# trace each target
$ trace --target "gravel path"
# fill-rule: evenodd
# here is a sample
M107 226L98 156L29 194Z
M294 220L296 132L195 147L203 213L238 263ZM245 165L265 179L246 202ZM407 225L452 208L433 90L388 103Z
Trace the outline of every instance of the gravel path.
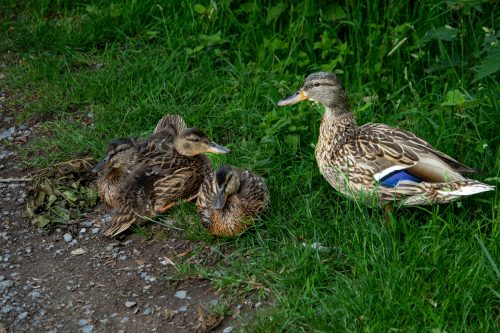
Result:
M4 102L9 96L6 89L0 93L0 315L0 333L11 332L200 332L216 331L230 333L237 324L240 314L249 312L256 306L250 301L231 303L225 317L213 309L222 307L223 300L207 281L195 278L178 281L168 280L164 276L175 276L175 268L171 263L186 260L196 246L204 246L183 239L182 231L161 229L169 236L164 241L149 241L140 236L131 234L122 241L109 240L100 235L101 225L109 216L102 205L80 220L62 226L49 234L33 225L30 220L23 218L29 182L20 180L31 175L26 171L18 168L19 158L15 152L16 146L26 144L32 134L29 124L16 124ZM213 260L208 258L220 258L207 247L194 260Z

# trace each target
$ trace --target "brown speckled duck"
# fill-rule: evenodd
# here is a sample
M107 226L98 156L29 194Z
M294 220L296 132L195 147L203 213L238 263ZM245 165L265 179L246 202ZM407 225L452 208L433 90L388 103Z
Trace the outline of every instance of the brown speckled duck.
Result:
M110 142L108 146L103 159L93 168L93 172L97 174L97 183L98 193L101 200L111 207L118 207L120 200L119 192L123 186L123 182L130 173L130 169L136 165L138 156L138 150L140 146L145 144L149 140L157 139L161 136L168 144L172 144L175 136L186 129L187 127L183 119L178 115L166 114L158 123L153 133L149 138L141 139L130 137L116 139Z
M381 124L369 124L358 126L348 104L346 94L341 82L334 74L319 72L307 77L301 89L293 95L279 102L279 106L290 105L305 100L318 102L326 108L321 124L319 138L316 148L316 159L321 173L332 186L343 194L353 198L359 199L368 204L394 203L400 205L419 205L444 203L478 193L494 190L494 187L472 179L464 178L463 174L472 173L477 171L460 163L451 157L439 151L412 133Z
M132 224L139 224L144 221L143 217L150 218L163 213L183 200L189 201L195 199L205 175L211 172L211 165L209 159L203 154L208 152L217 153L229 153L228 149L213 142L201 131L195 128L184 128L162 119L161 124L149 138L138 140L132 140L131 148L133 157L133 163L125 164L123 177L113 184L113 210L111 225L103 232L105 236L113 237L128 229ZM114 165L113 158L120 158L120 153L104 157L104 164Z
M196 203L198 212L201 218L203 224L211 234L218 236L234 236L240 234L253 224L253 220L267 207L269 199L268 191L262 178L247 170L243 170L229 165L222 165L214 172L207 175L200 189Z

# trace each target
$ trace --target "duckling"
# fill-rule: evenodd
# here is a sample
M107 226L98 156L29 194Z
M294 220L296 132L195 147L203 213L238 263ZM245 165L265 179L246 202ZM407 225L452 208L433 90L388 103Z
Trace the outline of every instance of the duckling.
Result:
M144 221L142 215L150 218L163 213L183 200L189 201L195 199L201 184L206 176L211 170L211 164L205 153L214 153L225 154L231 151L227 148L210 141L207 135L195 128L188 128L177 135L171 143L161 135L154 135L148 140L139 145L137 156L137 162L123 182L118 194L123 203L113 212L110 227L103 232L105 236L114 237L126 230L133 224L140 224Z
M119 192L123 185L124 180L130 172L130 170L137 162L137 156L140 146L146 145L148 141L163 138L166 145L171 145L176 135L185 130L187 127L183 119L178 115L165 114L156 126L152 135L148 138L139 139L134 137L121 138L111 141L108 146L104 158L93 168L93 172L98 174L97 181L97 185L99 197L110 207L118 207L120 200Z
M301 89L293 95L278 102L278 106L291 105L307 99L324 105L325 111L320 127L320 133L315 155L321 173L331 186L348 197L359 199L370 205L376 204L393 203L407 206L445 203L474 194L494 190L494 187L472 179L465 178L463 174L478 172L464 165L440 151L412 133L382 124L369 124L357 126L355 118L348 104L345 90L340 80L331 73L319 72L308 75Z
M222 165L214 172L208 174L205 179L200 189L196 204L203 225L208 229L209 233L218 236L234 236L240 234L252 225L254 218L258 216L267 206L269 201L269 196L267 188L262 178L247 170L243 170L230 165Z
M124 180L130 172L129 168L136 162L137 152L137 139L132 137L116 139L110 142L107 148L105 156L102 161L95 165L92 171L98 173L97 182L98 194L102 201L106 203L110 207L117 207L120 201L119 190L123 185Z

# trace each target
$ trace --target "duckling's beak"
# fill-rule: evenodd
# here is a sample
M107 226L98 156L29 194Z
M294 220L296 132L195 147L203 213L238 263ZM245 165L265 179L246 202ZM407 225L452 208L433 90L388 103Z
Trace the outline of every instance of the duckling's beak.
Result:
M224 207L226 199L225 201L225 199L223 191L217 191L214 203L214 208L217 209L221 209Z
M96 164L92 170L93 173L98 173L104 166L109 160L109 156L110 155L106 156L97 164Z
M294 94L290 96L285 99L281 100L276 104L279 106L281 106L292 105L304 100L308 99L308 97L304 92L303 90L300 90Z
M208 152L222 154L226 154L231 152L229 149L223 146L219 145L212 141L207 151Z

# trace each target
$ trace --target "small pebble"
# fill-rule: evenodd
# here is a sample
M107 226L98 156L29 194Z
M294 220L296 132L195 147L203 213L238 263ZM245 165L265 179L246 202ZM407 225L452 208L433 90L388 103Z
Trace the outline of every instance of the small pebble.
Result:
M176 297L180 299L185 299L187 295L187 291L183 290L180 290L175 293L175 297Z
M120 322L123 323L125 323L129 321L129 317L123 317Z
M146 316L151 314L152 312L151 308L148 307L144 309L143 314L144 315Z
M181 312L186 312L188 307L186 306L182 306L178 308L178 311Z
M85 333L90 333L92 332L94 327L92 326L94 325L88 324L86 325L82 328L82 332Z
M32 299L35 299L41 296L41 293L40 292L35 290L35 291L30 292L29 295Z
M7 289L13 286L13 281L9 280L5 280L0 282L0 291L6 290Z
M13 310L13 306L9 305L5 305L5 306L1 308L0 312L6 314L12 311Z
M98 228L92 228L91 230L92 234L98 234L100 229Z
M83 229L80 229L79 233L80 231L80 235L81 234L85 233L87 231L86 228L81 228Z
M84 319L80 319L78 322L79 327L80 326L84 326L88 324L88 320Z
M137 302L133 301L127 301L125 304L125 305L127 308L131 308L137 305Z
M69 233L65 233L63 236L64 240L69 243L70 242L74 239L73 238L71 234Z
M81 223L82 226L88 228L92 227L94 223L94 221L88 220L89 221L85 221Z
M28 312L22 312L22 313L18 315L17 319L20 321L25 319L28 315Z

